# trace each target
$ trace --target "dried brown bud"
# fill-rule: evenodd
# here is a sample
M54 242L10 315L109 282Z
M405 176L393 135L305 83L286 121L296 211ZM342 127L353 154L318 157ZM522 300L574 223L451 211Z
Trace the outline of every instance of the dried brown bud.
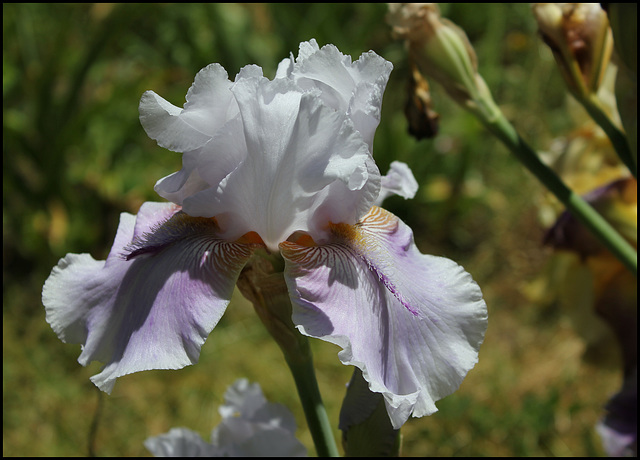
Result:
M578 97L585 97L598 90L605 70L609 62L613 47L613 39L606 12L596 3L539 3L533 5L533 11L539 26L539 31L544 41L552 51L564 78L571 92Z
M432 138L437 135L439 127L439 114L432 109L430 90L428 82L419 71L415 65L412 65L412 71L408 81L408 99L405 108L405 114L409 125L408 129L410 134L418 140Z

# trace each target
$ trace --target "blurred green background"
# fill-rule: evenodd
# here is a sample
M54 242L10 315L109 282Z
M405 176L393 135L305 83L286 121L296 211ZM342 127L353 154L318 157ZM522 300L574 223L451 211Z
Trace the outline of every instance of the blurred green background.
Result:
M299 438L315 453L284 359L247 302L238 294L203 348L199 364L181 370L144 372L119 379L111 396L102 396L88 379L101 367L96 363L85 369L76 362L81 347L61 343L45 321L40 295L42 286L52 267L68 252L90 252L97 260L106 258L122 211L136 213L142 201L161 200L152 189L157 180L181 168L181 155L159 148L140 127L137 108L141 93L150 88L180 107L197 71L213 61L223 64L232 79L245 64L258 63L271 78L280 60L297 51L299 42L315 37L320 45L331 43L354 58L371 49L394 64L373 151L383 174L394 159L409 163L421 187L415 200L389 199L384 205L411 226L422 252L450 257L466 267L482 288L488 305L490 322L478 363L457 392L438 403L440 411L430 417L412 419L404 426L404 456L590 456L603 454L594 426L602 414L602 406L622 382L614 354L605 366L584 360L586 345L554 302L534 303L523 293L544 268L550 252L540 245L544 231L538 219L542 188L474 118L454 105L435 84L431 90L435 108L440 114L440 133L434 139L417 141L408 134L404 112L408 66L403 44L392 39L382 4L3 4L3 456L147 455L143 440L180 425L199 431L205 439L220 419L217 410L227 386L241 376L260 383L268 399L287 405L297 417ZM550 53L536 35L536 27L528 4L442 4L442 13L465 29L478 54L480 71L508 118L535 148L544 149L557 136L577 127L567 113L567 95ZM320 387L336 431L340 405L352 370L338 363L336 346L317 341L313 343Z

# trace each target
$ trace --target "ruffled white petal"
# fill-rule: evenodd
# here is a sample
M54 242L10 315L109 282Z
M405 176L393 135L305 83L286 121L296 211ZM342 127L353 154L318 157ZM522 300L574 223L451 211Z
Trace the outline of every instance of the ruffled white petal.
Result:
M224 448L227 456L306 456L306 449L295 437L296 425L294 415L282 404L267 402L258 383L250 384L247 379L239 379L225 391L225 403L218 409L223 418L222 423L211 432L211 441L213 445Z
M308 455L304 445L296 439L294 434L281 427L265 423L259 423L236 418L230 418L223 421L217 428L216 438L218 441L219 449L223 452L225 457L263 457L267 456L274 457L299 457ZM215 437L212 433L212 442Z
M358 60L353 63L350 57L343 54L333 45L325 45L321 49L313 38L312 41L300 43L298 58L289 72L298 85L303 88L316 88L320 90L323 102L334 109L348 114L372 152L374 131L379 124L383 93L392 69L392 64L371 51L362 54Z
M167 433L148 438L144 442L144 446L156 457L221 457L225 455L223 450L204 441L198 433L190 429L179 427L181 428L173 428Z
M417 417L431 414L437 410L434 402L456 391L466 374L475 364L487 324L487 311L479 287L461 267L451 260L421 254L414 244L411 230L399 219L386 211L376 207L356 226L338 225L333 227L334 241L326 245L306 247L287 242L280 245L286 261L285 275L294 307L293 320L302 333L334 343L342 347L339 357L342 362L360 368L372 391L382 393L394 428L399 428L411 414Z
M301 44L297 59L291 57L280 62L274 81L267 80L258 66L243 67L232 84L221 66L213 64L200 71L188 93L184 109L179 109L152 92L145 93L140 104L141 121L148 134L162 146L183 152L183 169L158 181L155 190L163 197L179 205L191 216L216 217L227 238L234 239L250 231L257 231L271 251L297 231L307 232L319 240L325 239L328 222L355 223L373 204L380 188L380 175L371 157L374 132L379 122L382 97L392 65L372 52L364 53L355 63L331 44L319 49L315 39Z
M79 361L83 366L94 360L104 363L102 371L91 379L101 389L110 393L117 378L134 372L152 369L178 369L197 362L201 346L226 309L240 271L252 253L254 246L226 243L220 240L215 220L188 217L173 204L145 203L137 217L123 213L113 249L106 261L97 261L87 254L69 254L58 263L44 285L42 297L48 322L63 341L83 344Z
M140 121L147 134L162 147L179 152L187 152L200 148L229 120L237 115L237 109L230 91L231 83L224 68L218 64L212 64L202 69L197 75L187 94L184 109L180 109L167 101L152 91L148 91L143 94L139 105Z
M399 161L393 161L390 165L389 173L381 178L381 190L375 202L375 206L380 206L387 197L393 194L398 195L406 199L413 198L418 190L418 184L411 170L407 164Z
M242 125L217 135L208 145L223 158L236 158L245 155L245 159L216 186L184 199L184 211L190 215L203 216L216 216L228 239L234 239L250 231L258 232L269 249L276 250L278 243L285 240L295 231L324 232L329 221L354 223L368 209L378 193L380 176L366 146L346 115L332 110L320 102L315 93L301 93L291 81L284 79L269 80L263 77L238 80L232 89L240 109ZM206 168L200 167L200 175L208 181L218 180L207 172L215 173L214 160Z
M284 406L280 404L268 402L264 396L258 383L251 383L246 379L242 378L235 381L226 391L224 397L225 403L219 407L219 413L225 419L230 418L239 417L249 421L263 423L281 427L292 433L295 433L296 427L295 419L292 413Z
M295 437L295 419L287 408L279 404L267 402L258 383L251 384L245 379L239 379L225 392L225 404L219 408L223 420L211 433L211 442L207 443L196 433L185 428L174 428L165 434L150 438L145 441L145 446L154 456L195 456L240 457L272 456L277 457L306 456L306 449Z
M183 154L183 166L181 170L159 180L155 185L154 190L162 197L180 206L183 205L184 198L191 196L210 187L209 183L201 178L198 169L201 148L197 150Z
M217 181L221 180L229 172L238 165L243 158L225 158L212 151L209 142L219 131L225 129L226 123L233 123L238 116L238 107L230 90L232 83L223 67L218 64L211 64L200 71L196 76L193 84L187 93L186 102L183 109L176 107L152 91L148 91L143 94L139 105L140 121L148 135L162 147L183 153L183 169L158 181L155 187L156 192L162 197L179 205L183 204L184 198L211 187L215 182L208 182L201 177L202 157L206 161L213 156L216 160ZM248 66L240 72L245 75L254 75L261 70L255 66Z

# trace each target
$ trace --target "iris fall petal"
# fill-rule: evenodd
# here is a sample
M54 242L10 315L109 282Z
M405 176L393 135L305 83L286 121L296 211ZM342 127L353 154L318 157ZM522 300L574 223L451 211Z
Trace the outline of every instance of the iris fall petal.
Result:
M333 225L334 241L325 245L307 247L288 242L280 244L286 263L285 275L294 307L292 319L302 333L334 343L342 347L339 357L342 363L360 368L372 391L382 393L394 428L399 428L411 414L417 417L431 414L437 410L435 402L456 390L469 370L475 365L487 323L487 311L479 287L461 267L449 259L421 254L414 243L411 230L399 218L376 206L356 226Z
M240 271L252 253L254 246L222 242L218 236L218 229L214 220L188 217L173 204L145 203L137 217L123 213L113 248L106 261L97 261L87 254L69 254L54 268L43 289L43 301L48 322L63 341L83 344L79 362L84 365L94 360L104 363L102 371L91 379L101 389L110 393L117 377L148 369L178 369L197 362L201 346L226 309Z

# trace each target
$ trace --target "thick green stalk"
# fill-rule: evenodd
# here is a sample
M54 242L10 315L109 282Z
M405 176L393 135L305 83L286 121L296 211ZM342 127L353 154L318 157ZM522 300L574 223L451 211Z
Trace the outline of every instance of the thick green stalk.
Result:
M501 140L532 174L536 176L565 206L570 213L592 231L595 236L637 277L637 252L600 214L579 195L569 189L553 170L541 161L535 151L523 141L514 128L500 112L491 118L479 117L488 129Z
M306 337L301 336L300 346L295 354L285 352L285 358L294 379L303 408L309 429L311 433L318 456L325 457L339 457L339 452L333 434L332 427L322 401L315 374L310 346Z
M625 164L635 178L637 178L637 166L634 161L626 136L613 122L604 109L597 95L592 93L589 97L578 99L595 122L601 127L610 140L621 161Z

